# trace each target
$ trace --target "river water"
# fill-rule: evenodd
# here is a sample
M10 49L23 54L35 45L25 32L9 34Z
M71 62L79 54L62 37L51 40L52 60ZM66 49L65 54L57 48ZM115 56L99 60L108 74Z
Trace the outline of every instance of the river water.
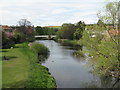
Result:
M76 51L72 49L71 50L69 46L63 46L59 43L56 42L52 40L38 40L40 41L35 41L41 43L48 47L50 51L50 54L47 60L43 63L41 64L47 67L48 69L49 67L49 71L55 79L56 80L57 88L108 88L112 87L112 86L114 82L113 78L100 77L95 75L89 71L92 69L89 66L88 68L89 59L87 58L78 58L74 56L73 57L73 52ZM118 85L117 86L118 88Z

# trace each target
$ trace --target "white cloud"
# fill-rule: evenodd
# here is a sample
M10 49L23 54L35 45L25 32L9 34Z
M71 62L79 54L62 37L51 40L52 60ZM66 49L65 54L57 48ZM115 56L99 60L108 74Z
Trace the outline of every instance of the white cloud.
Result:
M105 0L43 0L45 1L41 0L2 0L0 3L0 17L2 17L2 24L15 25L16 25L18 20L24 18L28 19L30 21L35 25L61 25L63 23L67 23L65 22L71 23L75 23L81 20L85 21L87 23L93 23L97 22L98 18L97 20L96 14L98 10L102 9L102 8L104 5ZM110 0L113 1L115 0Z
M59 14L68 12L70 11L64 8L58 8L60 9L56 9L52 11L52 14Z

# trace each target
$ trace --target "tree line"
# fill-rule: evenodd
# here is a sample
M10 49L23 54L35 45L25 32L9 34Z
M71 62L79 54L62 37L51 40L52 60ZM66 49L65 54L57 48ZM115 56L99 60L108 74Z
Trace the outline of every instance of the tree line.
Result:
M2 29L2 31L0 31L2 34L2 48L9 48L14 46L15 44L25 42L30 42L35 40L34 36L35 32L34 31L34 27L33 27L31 22L25 19L20 19L22 20L18 21L18 26L13 27L11 31L9 30L5 31L7 30Z
M78 23L74 24L68 23L64 23L61 28L57 33L57 38L62 39L66 39L75 40L73 39L78 40L82 37L83 30L84 31L85 30L85 26L86 26L84 22L80 21Z
M36 33L34 34L39 35L56 35L56 34L59 29L60 28L52 27L45 27L37 26L35 27L35 31Z

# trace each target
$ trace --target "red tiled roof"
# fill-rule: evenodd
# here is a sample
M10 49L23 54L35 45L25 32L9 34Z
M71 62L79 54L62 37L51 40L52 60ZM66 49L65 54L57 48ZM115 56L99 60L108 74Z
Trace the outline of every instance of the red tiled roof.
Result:
M115 29L107 31L113 36L120 35L120 31L118 30L113 30Z
M0 28L5 29L13 29L9 26L5 25L1 25Z

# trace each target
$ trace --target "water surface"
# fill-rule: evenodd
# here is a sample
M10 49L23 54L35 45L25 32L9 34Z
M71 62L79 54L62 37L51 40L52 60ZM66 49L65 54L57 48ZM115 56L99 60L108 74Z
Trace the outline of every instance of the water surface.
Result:
M41 41L36 41L43 44L48 47L50 51L50 55L47 60L42 64L47 67L48 67L50 72L54 77L56 81L57 87L58 88L94 88L103 87L101 88L106 87L111 87L112 85L112 78L100 77L99 77L95 75L90 72L91 68L89 67L88 66L89 59L87 58L78 58L74 56L73 57L73 52L76 51L72 49L71 50L69 46L63 46L58 43L54 42L56 41L50 40L39 40Z

